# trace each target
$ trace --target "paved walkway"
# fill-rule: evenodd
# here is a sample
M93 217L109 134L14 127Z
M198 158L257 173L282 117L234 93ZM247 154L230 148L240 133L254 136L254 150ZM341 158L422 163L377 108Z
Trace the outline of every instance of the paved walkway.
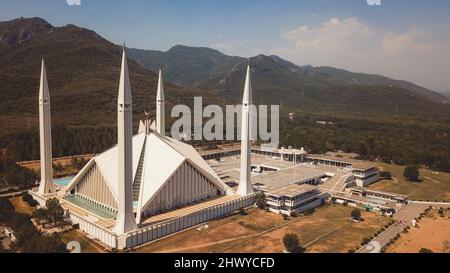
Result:
M430 206L450 208L450 203L423 202L412 201L412 202L401 209L393 216L396 222L379 235L368 244L359 249L356 253L372 253L374 250L373 246L376 245L380 247L379 251L385 246L394 238L403 231L404 228L411 225L412 220L419 217L421 213L422 213Z
M158 214L149 218L145 219L141 225L144 226L153 224L184 216L207 208L240 198L240 196L236 195L225 195L227 196L222 196L214 199L202 202L189 206L185 207L165 213Z
M0 194L0 198L8 197L12 197L16 195L19 195L23 193L29 191L27 190L23 190L21 191L13 192L5 194Z

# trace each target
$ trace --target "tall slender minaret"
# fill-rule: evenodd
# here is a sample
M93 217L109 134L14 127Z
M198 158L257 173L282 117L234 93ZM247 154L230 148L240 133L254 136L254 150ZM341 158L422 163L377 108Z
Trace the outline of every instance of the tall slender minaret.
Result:
M41 176L41 180L38 192L39 194L43 195L55 192L55 187L52 180L52 150L51 127L50 99L47 78L44 59L42 60L41 69L40 85L39 94L39 117L40 139L40 154Z
M120 235L137 228L133 212L132 183L133 183L132 164L133 157L132 156L132 102L128 70L125 45L123 49L122 63L121 67L117 109L118 115L118 184L118 213L115 226L113 230Z
M157 132L162 135L165 135L165 102L163 84L162 73L160 68L159 73L159 77L156 101L157 99L156 110L156 122Z
M250 172L251 172L251 145L250 140L251 120L251 110L250 108L252 104L252 91L250 75L250 64L247 68L246 80L244 90L242 106L242 119L241 136L240 177L240 181L237 193L244 196L251 194L253 191Z

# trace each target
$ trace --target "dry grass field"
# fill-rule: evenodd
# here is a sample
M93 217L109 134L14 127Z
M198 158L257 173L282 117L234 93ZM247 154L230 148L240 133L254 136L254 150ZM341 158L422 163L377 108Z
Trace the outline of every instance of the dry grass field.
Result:
M11 198L9 200L14 207L14 208L17 213L24 214L31 216L35 208L31 207L29 204L24 201L23 202L22 196L19 196Z
M86 160L90 160L94 155L89 154L87 155L81 155L71 156L59 158L53 158L52 162L54 163L52 164L60 164L64 166L65 165L70 164L70 161L74 158L82 158ZM35 160L33 161L28 161L18 162L17 164L21 165L21 166L35 171L39 171L40 169L40 162L39 160Z
M133 251L138 252L187 252L206 253L210 252L255 253L275 253L283 251L282 237L288 232L297 234L302 246L306 247L306 252L346 252L358 248L362 239L371 235L381 227L390 222L388 218L367 212L362 212L362 216L365 220L356 224L348 219L353 208L337 205L327 205L317 209L314 214L306 216L291 217L287 220L276 214L252 208L248 210L248 215L241 215L237 214L218 220L207 223L208 228L200 231L195 228L187 230L148 244Z
M61 240L66 244L71 241L75 241L80 243L81 249L81 253L101 253L105 252L104 247L103 247L99 244L85 236L84 234L80 232L75 230L70 230L72 231L65 232L61 234Z
M447 210L443 217L438 214L437 210L433 210L419 222L417 227L411 227L407 233L402 233L400 238L391 246L385 251L393 253L418 253L421 248L426 248L431 250L436 253L450 253L450 212Z
M414 200L443 201L450 201L450 173L441 172L437 172L427 169L420 168L420 178L423 182L414 182L408 181L404 178L403 173L405 166L381 163L377 163L378 168L382 171L387 171L391 173L393 179L387 180L382 180L369 186L370 189L392 192L407 195L407 197Z

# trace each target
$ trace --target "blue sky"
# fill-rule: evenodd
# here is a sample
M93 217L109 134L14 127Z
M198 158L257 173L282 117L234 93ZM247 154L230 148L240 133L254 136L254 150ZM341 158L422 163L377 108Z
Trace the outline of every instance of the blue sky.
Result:
M450 0L381 0L382 6L369 6L365 0L240 0L217 1L213 0L121 0L81 0L81 5L69 6L65 0L0 0L0 21L21 17L42 17L55 26L74 24L94 30L107 39L118 44L126 42L129 47L165 50L176 44L212 47L231 55L252 56L258 54L277 54L298 64L327 65L340 67L359 72L377 73L414 82L439 91L450 91Z

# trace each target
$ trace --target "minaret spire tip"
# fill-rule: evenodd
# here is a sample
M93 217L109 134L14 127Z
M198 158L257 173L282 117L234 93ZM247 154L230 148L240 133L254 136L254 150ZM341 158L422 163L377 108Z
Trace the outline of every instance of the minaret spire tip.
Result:
M156 102L156 130L159 134L164 135L165 133L165 110L164 93L163 82L162 71L160 67L159 72Z

